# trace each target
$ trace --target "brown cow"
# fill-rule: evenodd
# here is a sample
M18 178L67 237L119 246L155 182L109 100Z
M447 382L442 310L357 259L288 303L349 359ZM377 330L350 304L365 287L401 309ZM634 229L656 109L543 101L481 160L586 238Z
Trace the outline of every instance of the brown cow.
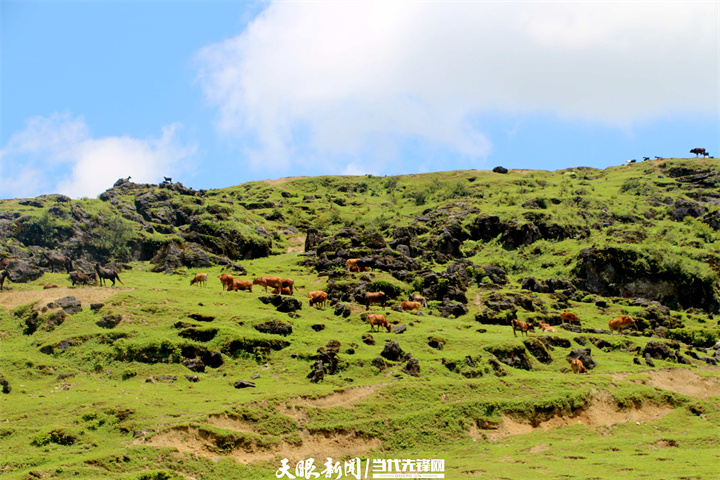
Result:
M516 330L521 331L521 335L523 334L527 335L529 331L535 332L534 326L531 321L529 322L525 322L514 319L511 322L512 327L514 336L516 336Z
M417 310L419 311L421 307L422 306L420 302L414 301L402 301L401 303L401 307L403 311L410 311Z
M293 293L290 287L282 287L282 291L276 287L276 288L271 291L272 294L292 295L293 295Z
M418 302L420 302L423 307L427 307L427 301L425 297L421 295L417 294L410 294L409 299L409 301Z
M223 290L230 289L230 288L233 284L233 276L229 274L224 273L218 276L219 280L220 279L222 286Z
M5 279L9 277L9 272L8 274L7 270L2 270L4 271L0 271L0 290L2 290Z
M370 324L371 328L371 331L376 331L372 329L377 326L379 332L381 327L386 328L387 332L391 334L391 328L389 323L387 320L385 315L381 314L367 314L367 320Z
M9 257L1 259L0 262L0 270L5 270L10 261L15 260L17 260L17 258Z
M586 373L587 371L584 365L580 359L576 358L570 362L573 372L577 374L582 373Z
M630 325L635 324L635 320L629 316L622 316L611 319L608 323L609 328L611 335L616 329L620 333L622 333L623 329Z
M576 323L580 326L580 321L578 316L570 312L563 312L560 314L560 318L563 323L570 323L568 324Z
M366 306L366 310L369 310L369 305L372 303L378 303L384 308L386 304L386 294L383 292L364 292L366 293L356 295L355 298L357 302L361 304Z
M53 284L47 283L45 285L44 283L43 289L46 289L59 288L57 284Z
M539 320L538 324L542 331L547 332L556 332L556 330L547 323L540 321Z
M207 278L208 273L196 273L194 278L191 280L190 285L196 284L196 283L203 286L206 286Z
M354 259L347 259L345 269L347 270L351 270L351 272L353 268L358 269L355 271L359 271L359 268L357 264L358 259L356 258Z
M309 299L309 305L311 306L320 304L324 307L328 300L327 293L323 291L313 291L308 293Z
M265 287L266 294L268 286L273 287L282 287L283 278L276 276L260 276L262 277L255 278L252 282L253 285L259 285Z
M285 290L285 289L289 289L289 295L293 295L294 293L294 280L289 278L283 278L281 284L283 288L283 294Z
M253 283L248 280L238 279L233 279L232 285L228 287L228 291L232 291L245 290L252 292Z

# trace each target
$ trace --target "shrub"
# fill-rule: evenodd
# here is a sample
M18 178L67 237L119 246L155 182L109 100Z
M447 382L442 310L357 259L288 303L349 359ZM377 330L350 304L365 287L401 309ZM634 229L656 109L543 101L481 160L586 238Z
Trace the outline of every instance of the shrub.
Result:
M696 347L707 348L713 346L718 340L718 332L704 329L700 330L682 329L670 329L667 333L667 338L680 341L688 345L691 345Z

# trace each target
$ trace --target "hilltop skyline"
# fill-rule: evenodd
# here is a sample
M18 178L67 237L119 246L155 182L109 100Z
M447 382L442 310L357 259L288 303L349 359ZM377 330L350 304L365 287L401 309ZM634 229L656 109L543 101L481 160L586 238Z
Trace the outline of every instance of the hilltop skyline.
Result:
M505 168L554 170L580 166L603 168L643 157L692 157L688 150L700 146L717 156L720 128L718 3L660 2L489 3L163 2L5 2L1 3L2 49L2 98L0 198L60 193L76 198L97 196L119 178L130 176L138 183L159 183L165 175L196 189L221 188L250 181L283 177L352 174L394 175L448 170Z

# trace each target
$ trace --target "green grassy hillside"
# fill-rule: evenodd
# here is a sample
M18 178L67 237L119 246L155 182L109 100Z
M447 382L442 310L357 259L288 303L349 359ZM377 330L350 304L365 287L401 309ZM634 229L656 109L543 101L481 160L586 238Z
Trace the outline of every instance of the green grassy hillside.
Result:
M320 473L326 460L445 459L445 478L526 479L719 478L720 379L717 316L720 309L720 162L712 159L672 159L599 170L578 168L562 171L460 171L390 177L316 177L251 183L200 193L177 184L153 185L118 184L96 199L71 200L58 195L0 201L0 256L13 259L0 298L0 374L7 393L0 394L0 473L6 479L271 479L287 457L294 475L297 461L313 458ZM218 277L223 272L248 280L264 274L293 278L301 307L276 308L259 285L249 291L224 292ZM72 287L66 273L52 273L41 254L50 249L70 257L76 270L91 272L95 263L117 265L123 285ZM371 332L354 294L379 289L391 296L386 307L371 305L369 313L385 313L394 331ZM513 335L510 319L549 323L557 331ZM567 359L585 348L595 366L584 374L573 374ZM621 315L634 316L637 327L622 335L608 333L608 320ZM426 295L429 305L412 314L395 309L411 292ZM344 269L346 258L372 258L375 269L354 273ZM318 309L307 305L309 291L327 290L332 303ZM50 303L70 295L80 302L83 311L70 314ZM576 313L581 326L561 324L560 312ZM310 382L317 360L323 361L323 381ZM189 284L200 271L208 274L207 286ZM397 342L399 357L387 353L390 342ZM268 321L284 333L267 333ZM255 386L235 388L238 381L252 382Z

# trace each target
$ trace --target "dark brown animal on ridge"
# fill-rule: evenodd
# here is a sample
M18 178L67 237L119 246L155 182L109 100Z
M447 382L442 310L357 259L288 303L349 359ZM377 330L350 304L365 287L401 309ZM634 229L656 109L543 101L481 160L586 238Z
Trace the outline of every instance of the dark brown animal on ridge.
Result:
M560 318L563 323L576 323L580 326L580 321L578 317L574 314L570 312L563 312L560 314Z
M259 285L265 287L266 294L268 286L273 287L282 287L283 278L276 276L260 276L262 277L255 278L252 282L253 285Z
M609 329L611 334L616 330L621 334L623 330L630 325L635 324L635 320L629 316L621 316L611 319L608 323Z
M427 307L427 301L425 297L421 295L417 294L411 294L409 297L409 301L418 302L420 302L423 307Z
M4 270L0 272L0 290L2 290L5 279L9 277L9 273L5 270Z
M229 274L222 274L218 276L220 279L222 286L223 290L230 289L230 288L233 284L233 276Z
M105 280L112 280L112 286L115 286L115 280L117 279L120 283L124 285L124 283L120 280L116 269L112 268L107 269L99 266L99 264L95 264L95 269L100 280L100 284L105 287Z
M88 285L97 281L97 274L94 272L89 273L85 273L73 271L69 275L69 279L74 287L76 284L84 285Z
M281 287L283 288L281 290L277 288L277 287L270 292L273 294L290 295L290 296L294 295L290 287Z
M233 291L246 290L252 293L252 288L253 284L251 281L242 279L233 279L232 285L228 286L228 291Z
M322 305L324 307L328 300L327 293L323 291L313 291L308 293L309 299L309 305L312 306Z
M705 148L701 148L697 147L699 148L694 148L689 152L696 154L696 157L700 155L701 153L703 156L707 156L708 155Z
M363 257L356 260L356 265L361 272L367 272L370 268L370 270L374 270L375 266L375 259L371 257Z
M57 284L55 284L46 283L43 287L44 290L54 288L59 288Z
M378 332L381 327L386 328L387 332L391 334L391 327L384 314L368 314L367 319L371 327L371 331L376 331L372 329L376 326L378 327Z
M403 311L410 311L417 310L419 311L421 307L422 306L420 302L402 301L401 303L401 307Z
M514 319L511 322L512 327L514 336L517 336L516 333L517 330L521 331L521 336L523 334L527 335L529 331L535 332L534 325L530 322L525 322Z
M207 278L208 273L196 273L194 278L191 280L190 285L196 284L196 283L203 286L206 286Z
M584 365L581 360L576 358L570 362L573 372L577 374L582 373L586 373L587 371Z
M43 256L47 259L49 263L51 268L51 272L54 273L54 269L56 266L60 268L64 266L68 275L72 270L72 262L70 258L66 256L59 254L53 253L43 252Z
M383 292L364 292L366 293L356 295L355 299L359 303L366 306L366 310L369 310L370 303L377 303L384 307L386 306L386 294Z

